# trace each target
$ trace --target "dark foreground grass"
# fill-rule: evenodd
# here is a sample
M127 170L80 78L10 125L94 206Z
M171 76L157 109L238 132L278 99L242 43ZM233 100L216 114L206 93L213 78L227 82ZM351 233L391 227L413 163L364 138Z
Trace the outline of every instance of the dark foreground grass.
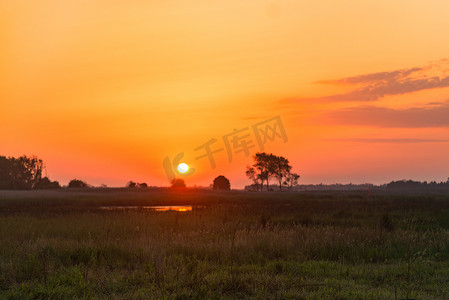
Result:
M96 299L137 299L160 298L166 299L217 298L366 299L449 299L449 197L442 195L407 196L359 193L262 193L192 191L176 193L164 191L146 192L108 191L62 192L43 193L0 193L0 298L13 299ZM160 205L191 204L200 206L189 212L153 212L144 210L102 211L98 207L108 205Z

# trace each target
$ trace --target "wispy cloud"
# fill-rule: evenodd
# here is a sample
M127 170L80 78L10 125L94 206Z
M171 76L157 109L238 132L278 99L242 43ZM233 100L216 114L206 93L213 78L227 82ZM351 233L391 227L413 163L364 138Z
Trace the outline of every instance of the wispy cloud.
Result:
M345 84L349 85L358 84L362 83L369 84L375 83L381 81L386 81L399 80L406 77L415 72L422 71L424 68L412 68L410 69L398 70L390 72L381 72L361 75L339 79L333 80L325 80L314 82L320 84L325 84L338 85Z
M446 60L441 60L438 64L434 64L423 67L418 67L387 72L381 72L361 75L338 79L317 81L316 84L335 85L345 85L353 88L345 93L331 95L322 97L310 98L297 98L290 101L308 101L312 100L319 101L375 101L390 95L397 95L410 93L422 90L449 87L449 74L448 76L449 67Z
M412 128L435 127L449 127L449 101L448 101L429 107L418 107L403 109L397 109L371 106L367 106L348 108L330 112L326 115L332 123L347 125L369 126L389 128Z

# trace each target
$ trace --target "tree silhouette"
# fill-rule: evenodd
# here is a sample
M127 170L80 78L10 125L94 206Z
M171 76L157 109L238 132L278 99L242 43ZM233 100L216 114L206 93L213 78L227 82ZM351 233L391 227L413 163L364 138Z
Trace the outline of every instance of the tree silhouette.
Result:
M292 168L289 163L289 161L285 158L281 156L275 156L271 158L273 166L273 171L274 177L278 180L279 186L279 190L283 189L282 188L282 184L284 179L285 178L289 175Z
M301 176L295 173L288 172L288 173L285 178L284 185L285 185L290 189L298 184L298 180L300 177Z
M44 169L44 165L43 161L35 156L28 157L24 155L17 158L11 157L0 156L0 189L32 189L36 183L42 179L42 174Z
M143 182L145 183L138 183L133 181L129 181L126 185L126 188L148 188L148 187L147 183Z
M171 180L171 188L178 189L186 188L186 185L184 180L179 178L175 178Z
M269 189L269 185L270 179L274 177L278 181L280 190L282 189L282 185L284 181L290 173L292 168L289 163L287 159L281 156L277 156L272 154L268 154L264 152L259 152L254 155L254 162L253 166L247 166L246 176L253 181L259 191L259 181L262 191L264 182L266 182L267 192Z
M230 182L225 176L219 175L221 176L216 177L213 182L213 189L216 190L230 190Z
M126 186L128 188L135 188L137 185L138 184L132 181L129 181Z
M36 189L56 189L61 187L58 181L52 181L47 177L43 177L42 179L37 182L36 183L33 188Z
M253 166L258 172L258 178L260 178L261 182L261 189L262 191L264 181L266 182L267 190L269 189L269 181L273 175L274 171L273 158L274 158L273 154L268 154L264 152L260 153L260 152L254 155L255 164Z
M76 179L74 179L70 181L68 185L69 188L83 188L87 187L87 184L83 181Z
M254 186L255 186L257 191L259 191L260 181L261 183L261 178L257 172L256 171L254 167L248 166L247 165L247 170L245 173L248 178L253 181ZM261 186L260 189L262 188ZM263 185L263 182L262 183Z
M10 175L11 174L12 164L10 160L4 156L0 156L0 189L12 189L12 179Z

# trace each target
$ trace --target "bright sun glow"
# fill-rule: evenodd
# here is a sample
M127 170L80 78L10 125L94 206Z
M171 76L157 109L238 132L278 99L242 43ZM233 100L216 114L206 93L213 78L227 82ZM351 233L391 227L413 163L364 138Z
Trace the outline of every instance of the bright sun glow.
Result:
M185 173L189 170L189 166L185 163L180 163L178 166L178 171L181 173Z

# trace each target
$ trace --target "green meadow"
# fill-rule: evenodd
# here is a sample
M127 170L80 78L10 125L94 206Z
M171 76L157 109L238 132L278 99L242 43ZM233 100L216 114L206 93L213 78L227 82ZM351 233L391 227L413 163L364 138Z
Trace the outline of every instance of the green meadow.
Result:
M0 192L0 299L239 299L243 298L272 299L449 299L449 195L416 195L357 192L221 192L193 190L181 191L137 191L106 189L83 189L75 191L65 189L57 191ZM159 212L141 207L154 205L191 205L193 210L184 212L172 211ZM104 206L135 206L139 208L103 209Z

